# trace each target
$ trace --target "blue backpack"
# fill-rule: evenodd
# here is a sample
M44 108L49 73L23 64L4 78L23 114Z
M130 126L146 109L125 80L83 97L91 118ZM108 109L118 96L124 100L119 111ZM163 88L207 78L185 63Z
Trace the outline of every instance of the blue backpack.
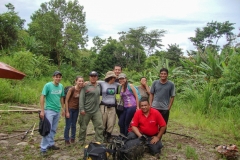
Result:
M142 100L141 99L141 96L139 91L138 88L139 87L134 86L135 89L138 97L138 101ZM134 95L134 94L129 84L127 84L127 87L130 92ZM118 91L120 94L121 90L121 86L119 86L119 89Z
M138 97L138 101L142 100L141 99L141 96L139 91L137 87L135 85L134 87L135 89ZM127 87L130 92L134 95L134 94L129 84L128 83Z

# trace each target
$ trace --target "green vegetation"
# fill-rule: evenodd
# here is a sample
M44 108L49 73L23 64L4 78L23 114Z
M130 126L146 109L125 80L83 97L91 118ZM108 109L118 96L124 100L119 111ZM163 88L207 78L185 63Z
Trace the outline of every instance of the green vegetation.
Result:
M158 29L147 31L146 27L131 28L126 32L119 31L120 39L102 39L97 36L93 40L94 47L89 50L85 48L87 41L85 15L83 8L77 1L52 0L43 4L31 17L32 21L29 25L29 29L23 29L24 20L22 20L14 10L13 4L7 4L8 12L0 14L0 61L8 64L23 72L27 75L22 81L4 79L0 79L0 102L5 103L32 104L39 104L39 99L43 85L47 82L51 80L52 73L56 70L60 70L63 74L62 85L70 85L77 75L82 75L88 81L88 73L92 70L97 70L100 74L100 78L103 78L106 72L113 69L114 64L120 64L132 83L139 84L140 77L145 76L148 80L148 84L151 85L153 81L158 79L160 68L165 67L169 69L169 79L175 83L176 87L176 98L171 113L170 118L173 122L200 132L201 130L205 134L197 135L191 135L200 139L206 143L211 144L215 141L240 145L240 137L239 133L240 127L240 93L240 73L240 46L233 43L237 41L236 37L233 32L233 24L229 22L212 22L202 29L198 28L196 31L196 37L189 37L190 41L199 49L195 51L188 51L188 57L185 57L182 50L178 44L169 44L166 51L161 50L162 37L166 34L164 29ZM19 123L27 123L17 113L15 118L20 120L15 123L11 120L4 121L0 120L0 126L6 126L5 130L11 132L13 127L17 128ZM198 159L197 152L190 147L186 147L186 157L194 159ZM217 44L218 40L225 35L227 35L226 44L221 48ZM176 147L179 150L184 149L180 142ZM1 109L6 109L7 107L1 105ZM11 26L11 30L5 30Z
M198 160L198 156L195 149L190 147L191 146L187 146L186 149L186 158L189 159Z

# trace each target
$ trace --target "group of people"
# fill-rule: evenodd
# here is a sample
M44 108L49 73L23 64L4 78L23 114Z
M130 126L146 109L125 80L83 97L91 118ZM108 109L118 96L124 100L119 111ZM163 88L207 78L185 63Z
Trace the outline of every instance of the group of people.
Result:
M162 136L166 131L166 125L168 121L169 113L174 100L175 92L175 87L173 83L167 79L168 75L168 71L165 67L160 70L160 79L153 82L151 89L147 84L147 80L145 76L140 79L140 86L136 87L128 82L126 74L122 73L122 69L120 65L115 65L113 71L107 72L103 81L98 80L98 73L95 71L90 72L89 77L89 81L84 82L83 77L78 76L75 80L75 85L68 90L67 95L64 95L64 89L62 84L60 83L62 76L61 72L55 71L53 75L53 81L48 83L44 86L40 100L41 109L40 116L41 119L47 118L50 123L51 129L50 133L42 138L41 145L41 153L43 156L47 154L47 150L58 150L59 148L54 143L54 138L60 116L60 110L62 110L62 115L65 116L66 122L64 133L65 143L67 145L75 142L76 132L76 124L78 119L80 127L79 136L79 142L82 146L85 143L87 127L91 119L95 132L95 140L102 143L104 142L111 142L111 137L116 121L116 117L118 117L118 124L120 129L120 133L128 137L128 139L135 139L145 136L149 142L148 145L152 154L158 156L162 147L161 140ZM120 93L120 100L117 100L116 95ZM141 100L138 96L138 91L140 94ZM69 132L71 129L71 134L69 137ZM66 96L64 103L64 96ZM124 107L119 107L121 105Z

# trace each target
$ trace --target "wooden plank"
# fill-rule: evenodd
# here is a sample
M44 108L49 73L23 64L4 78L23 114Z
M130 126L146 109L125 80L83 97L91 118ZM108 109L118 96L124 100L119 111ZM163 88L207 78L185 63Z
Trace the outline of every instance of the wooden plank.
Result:
M11 108L17 108L31 110L37 110L37 108L24 107L20 106L8 106Z
M41 110L39 109L40 110L34 109L36 110L0 110L0 112L39 112Z

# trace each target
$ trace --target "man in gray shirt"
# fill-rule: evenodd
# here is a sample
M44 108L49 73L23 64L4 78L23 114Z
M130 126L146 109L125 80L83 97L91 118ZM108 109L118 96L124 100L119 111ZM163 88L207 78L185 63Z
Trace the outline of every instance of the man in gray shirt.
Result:
M106 72L105 81L98 81L98 82L101 86L102 99L100 104L100 108L102 115L104 131L103 133L105 138L105 141L110 142L111 142L111 134L113 130L116 120L116 113L115 109L116 105L116 95L119 84L120 83L115 82L116 78L115 72L111 71Z
M170 110L172 106L174 100L175 94L175 88L174 83L170 81L167 79L168 75L168 71L166 68L162 68L160 71L160 80L158 80L154 81L151 87L149 100L150 102L150 106L151 106L159 111L162 115L166 123L167 124L169 116Z

